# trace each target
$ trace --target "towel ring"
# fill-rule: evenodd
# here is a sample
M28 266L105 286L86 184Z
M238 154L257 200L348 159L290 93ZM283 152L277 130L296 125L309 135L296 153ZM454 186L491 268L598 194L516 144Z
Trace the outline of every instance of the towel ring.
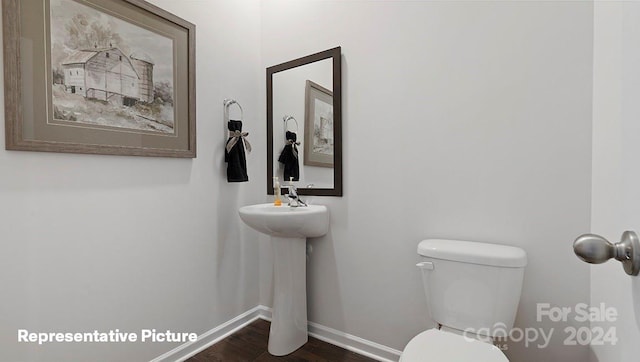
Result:
M289 115L285 115L283 118L283 120L285 124L285 132L288 131L288 121L292 120L295 122L296 126L296 133L298 133L299 129L299 125L297 121L294 117Z
M241 116L240 114L240 119L242 122L243 118L243 110L241 106L236 100L232 99L226 99L223 101L224 107L224 117L223 121L226 128L227 123L229 120L229 108L230 106L235 104L240 110Z

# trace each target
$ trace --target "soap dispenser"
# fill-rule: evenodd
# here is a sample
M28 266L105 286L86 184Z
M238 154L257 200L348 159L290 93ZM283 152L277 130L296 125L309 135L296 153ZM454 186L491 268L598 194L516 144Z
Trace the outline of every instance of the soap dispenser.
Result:
M279 182L279 180L277 176L275 176L274 179L274 206L280 206L282 205L281 196L281 186Z

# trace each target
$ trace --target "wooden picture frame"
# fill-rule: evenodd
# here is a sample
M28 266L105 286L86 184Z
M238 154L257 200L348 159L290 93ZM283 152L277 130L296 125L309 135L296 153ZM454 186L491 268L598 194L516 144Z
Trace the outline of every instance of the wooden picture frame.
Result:
M333 92L310 80L306 80L305 93L305 132L304 155L304 165L333 168L334 166L334 128L333 105Z
M196 154L195 53L195 25L143 0L2 0L4 63L6 150L195 158Z

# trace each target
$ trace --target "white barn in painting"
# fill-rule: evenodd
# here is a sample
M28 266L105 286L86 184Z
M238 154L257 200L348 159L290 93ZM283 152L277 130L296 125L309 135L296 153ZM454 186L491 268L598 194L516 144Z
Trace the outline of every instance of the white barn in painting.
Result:
M64 83L66 92L82 95L86 98L102 100L129 106L138 101L153 102L153 63L147 59L132 59L124 54L118 48L112 47L111 48L83 50L76 51L63 61Z

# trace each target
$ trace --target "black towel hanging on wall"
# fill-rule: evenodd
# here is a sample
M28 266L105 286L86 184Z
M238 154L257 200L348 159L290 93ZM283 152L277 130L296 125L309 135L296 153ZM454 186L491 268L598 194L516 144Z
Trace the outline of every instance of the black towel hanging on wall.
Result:
M285 130L285 135L286 143L278 159L279 162L283 164L283 181L299 181L299 170L298 147L300 143L297 139L297 133L287 130L287 121L292 120L297 123L294 117L290 116L284 116Z
M248 181L248 176L246 162L246 153L251 153L251 147L249 143L246 139L248 132L242 132L242 107L234 100L224 100L224 116L229 134L225 147L225 161L227 164L227 182L244 182ZM229 119L228 107L235 103L240 108L241 114L241 120L233 120Z

